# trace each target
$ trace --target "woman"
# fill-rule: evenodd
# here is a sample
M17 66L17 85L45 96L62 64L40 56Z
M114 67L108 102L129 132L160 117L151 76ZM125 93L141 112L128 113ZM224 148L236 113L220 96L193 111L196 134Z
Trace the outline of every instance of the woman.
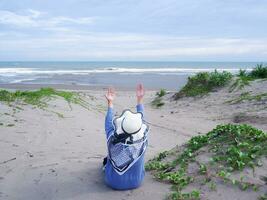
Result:
M108 105L108 109L107 114L105 120L105 130L107 139L108 153L108 157L104 160L105 170L105 181L107 185L114 189L123 190L131 189L136 188L140 186L144 178L145 173L144 164L144 155L146 150L147 144L147 135L149 127L148 126L143 119L144 109L143 103L144 91L143 85L139 84L136 90L137 104L136 108L137 112L135 113L129 110L124 110L119 117L114 118L113 103L115 97L115 93L113 89L109 88L107 92L106 97Z

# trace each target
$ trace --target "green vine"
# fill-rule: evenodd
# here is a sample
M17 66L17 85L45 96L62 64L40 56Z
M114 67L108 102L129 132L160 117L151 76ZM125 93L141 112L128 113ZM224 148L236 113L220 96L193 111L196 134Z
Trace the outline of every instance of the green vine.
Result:
M267 133L247 125L238 125L229 124L225 125L220 125L205 135L201 135L193 137L181 148L163 152L146 164L146 170L151 171L157 179L168 183L172 184L172 193L167 197L170 199L200 199L200 191L194 190L188 193L183 193L182 190L197 179L201 178L204 184L210 182L211 189L216 190L216 185L212 180L220 179L226 184L232 184L237 186L243 190L251 189L255 191L263 185L258 185L244 181L243 176L239 180L231 178L232 172L237 171L241 172L246 167L254 168L261 165L260 157L267 154ZM201 163L197 157L203 153L211 153L210 161L206 163ZM199 167L197 174L190 174L188 171L188 165L191 163L196 163Z

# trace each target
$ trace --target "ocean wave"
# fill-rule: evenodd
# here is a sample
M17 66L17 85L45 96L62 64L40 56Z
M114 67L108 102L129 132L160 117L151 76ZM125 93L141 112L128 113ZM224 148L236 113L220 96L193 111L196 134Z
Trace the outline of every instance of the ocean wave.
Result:
M95 73L147 73L151 73L166 74L164 75L171 74L191 74L199 72L208 72L213 71L216 69L214 68L118 68L110 67L112 68L92 69L61 69L49 70L45 70L38 68L0 68L0 75L10 76L14 76L19 74L23 75L30 74L36 75L34 74L64 74L85 75ZM239 68L219 68L216 70L221 71L228 71L234 73L239 71ZM249 71L253 69L247 69Z
M18 79L8 82L13 84L16 83L21 83L27 81L33 81L37 79L37 76L36 78L32 78Z

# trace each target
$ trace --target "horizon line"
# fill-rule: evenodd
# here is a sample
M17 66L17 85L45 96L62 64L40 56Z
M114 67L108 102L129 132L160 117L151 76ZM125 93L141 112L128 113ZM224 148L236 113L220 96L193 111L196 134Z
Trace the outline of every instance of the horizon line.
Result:
M192 61L188 60L165 60L167 61L161 60L0 60L0 62L215 62L220 63L225 62L240 63L244 62L245 63L251 62L252 63L267 63L267 59L266 61L252 61L254 60L246 61L241 61L243 60L237 61L229 61L231 60L226 61L222 61L204 60L196 60Z

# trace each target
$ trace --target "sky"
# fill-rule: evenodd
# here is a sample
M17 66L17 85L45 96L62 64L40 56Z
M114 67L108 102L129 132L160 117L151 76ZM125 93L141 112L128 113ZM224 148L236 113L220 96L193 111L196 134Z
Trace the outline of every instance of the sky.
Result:
M113 60L120 61L267 61L267 0L143 0L22 0L0 0L0 61L109 61Z

